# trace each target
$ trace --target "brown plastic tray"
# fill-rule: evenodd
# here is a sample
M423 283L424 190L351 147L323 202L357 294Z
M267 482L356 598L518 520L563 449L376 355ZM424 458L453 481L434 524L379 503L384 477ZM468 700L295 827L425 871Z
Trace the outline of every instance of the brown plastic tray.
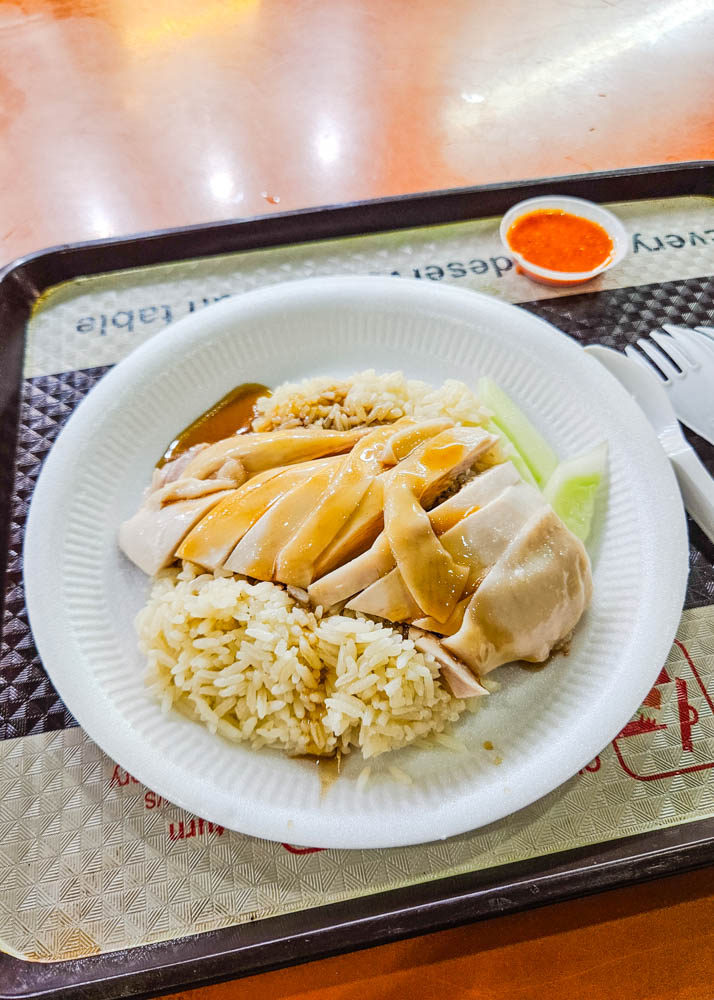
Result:
M714 860L714 821L699 821L620 840L272 918L179 940L67 962L29 963L0 954L0 997L78 998L146 996L271 969L617 887L705 865ZM0 601L12 582L8 568L12 502L18 487L12 472L17 448L25 330L33 305L47 288L83 276L238 251L497 216L521 199L552 191L608 203L698 195L714 197L714 161L555 178L413 195L52 248L18 260L0 272L0 583ZM541 300L524 306L576 336L585 312L592 321L587 339L604 339L605 326L598 331L596 300L609 295L608 308L616 307L628 289ZM714 604L714 550L696 530L691 530L693 572L687 604ZM635 294L648 303L650 328L653 316L676 322L690 318L677 315L677 282L638 287ZM714 277L705 276L697 281L698 323L714 320ZM74 724L65 712L48 724L47 713L59 705L50 684L35 722L45 729ZM695 441L704 459L714 469L714 451ZM0 661L0 699L10 682ZM5 738L22 738L21 731L4 730Z

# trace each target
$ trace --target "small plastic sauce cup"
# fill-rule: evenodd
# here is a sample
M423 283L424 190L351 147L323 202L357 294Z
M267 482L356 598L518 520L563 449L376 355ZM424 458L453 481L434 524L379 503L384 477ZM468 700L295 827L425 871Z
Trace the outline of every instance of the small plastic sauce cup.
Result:
M500 238L505 248L515 259L518 270L534 281L551 286L573 286L587 282L618 264L626 254L629 243L626 231L616 216L596 203L577 198L553 195L537 197L523 201L515 205L504 215L500 225ZM592 270L579 272L554 270L543 267L530 261L510 245L508 232L516 221L532 213L542 211L564 212L596 223L604 229L612 241L612 252Z

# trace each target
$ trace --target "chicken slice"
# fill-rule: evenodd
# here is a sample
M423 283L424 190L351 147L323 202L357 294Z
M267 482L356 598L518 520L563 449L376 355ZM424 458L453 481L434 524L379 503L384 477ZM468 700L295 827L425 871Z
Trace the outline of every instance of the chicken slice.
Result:
M417 473L423 482L419 499L423 507L428 507L443 490L447 484L472 465L478 456L494 444L497 438L480 428L458 426L443 431L416 447L403 462L374 480L356 510L318 560L315 569L315 577L319 578L358 555L371 545L383 527L384 488L397 470Z
M396 565L387 539L383 531L368 550L314 582L307 588L312 605L328 609L364 590L381 577L385 576Z
M465 597L460 600L455 606L452 612L446 620L442 622L430 616L414 619L414 625L428 632L435 633L441 636L448 636L457 633L461 627L466 609L471 599L473 592L471 589Z
M540 662L547 658L554 647L569 636L589 603L592 592L592 580L589 559L584 547L547 505L528 520L487 575L469 603L461 629L454 635L443 640L444 646L479 674L484 674L504 663L519 659Z
M157 490L169 483L174 481L182 476L184 471L193 459L201 452L208 448L209 444L197 444L187 449L175 458L154 469L151 486L151 490Z
M533 513L548 507L538 491L521 480L507 488L483 507L469 515L441 536L441 543L456 562L469 566L469 576L464 588L466 594L472 593L479 582L507 547L509 543ZM417 604L413 599L407 600L405 595L410 593L401 576L399 570L395 568L360 593L347 604L348 609L396 621L413 620L422 628L433 624L434 615L426 618L419 611L413 611ZM453 616L447 620L449 629L459 631Z
M329 608L363 590L394 568L395 562L386 536L382 532L368 550L314 582L308 589L313 605ZM477 509L485 506L507 487L518 482L521 478L512 463L507 462L487 470L464 485L460 491L429 512L430 521L437 535L441 535Z
M411 426L403 426L389 437L380 459L384 465L395 465L408 456L419 444L442 431L454 426L454 422L446 418L435 418L429 421L422 421L418 423L410 422ZM403 425L404 421L400 420L391 426Z
M143 502L146 506L156 508L169 504L179 500L193 499L220 491L233 490L237 487L233 478L219 478L207 480L182 477L171 481L157 489L151 491L146 494Z
M242 434L221 440L196 455L182 473L188 477L206 478L218 472L225 463L232 460L242 465L247 479L266 469L348 452L365 434L370 432L370 428L361 427L346 431L330 431L316 428L310 429L304 428L280 430L272 432Z
M377 428L355 445L338 477L280 554L276 566L276 580L299 587L308 587L315 575L315 564L320 555L348 520L377 476L384 472L386 463L400 460L425 441L454 424L450 420L438 419L416 423L409 418L403 418L393 424Z
M395 435L394 424L375 428L357 443L343 461L341 467L329 486L312 509L308 510L304 520L281 550L276 561L275 579L283 583L302 588L308 586L313 578L315 561L344 525L359 503L375 477L384 470L383 458L386 442ZM410 419L405 430L413 433L413 423Z
M384 531L401 577L418 607L426 614L441 622L448 618L462 594L469 572L469 567L456 562L439 540L427 513L421 506L418 499L421 483L416 473L403 472L394 477L385 490Z
M232 491L221 491L193 499L182 500L160 507L144 505L129 519L121 524L119 531L119 546L131 561L150 576L174 561L176 548L191 529L205 514Z
M534 513L548 507L539 490L520 480L514 485L508 487L492 501L462 520L442 536L442 543L457 562L469 565L470 572L466 590L472 591L505 550L521 528Z
M411 621L423 617L423 611L413 598L400 573L396 568L357 595L346 604L346 609L381 618L394 622Z
M208 513L191 531L183 541L177 553L179 557L211 569L221 566L244 535L263 514L279 499L295 486L319 470L343 461L342 457L328 458L267 471L254 477L227 496Z
M466 517L485 507L509 487L518 484L522 479L512 462L508 461L492 467L470 480L456 493L430 511L429 516L436 533L440 536L457 525Z
M455 698L468 698L490 694L476 679L470 670L460 661L454 658L443 646L437 638L418 628L410 627L408 636L414 643L416 649L433 657L440 666L440 672Z
M291 537L328 487L344 459L335 463L321 463L322 467L307 478L294 486L272 504L242 537L225 562L225 569L262 580L273 580L276 559L287 539Z

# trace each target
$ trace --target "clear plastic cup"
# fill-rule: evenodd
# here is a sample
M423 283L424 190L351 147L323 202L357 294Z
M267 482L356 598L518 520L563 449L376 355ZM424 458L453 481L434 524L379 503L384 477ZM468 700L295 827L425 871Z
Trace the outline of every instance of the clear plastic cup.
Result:
M613 213L593 202L573 197L553 195L527 199L515 205L506 212L500 224L500 238L505 248L515 260L518 270L536 282L556 286L569 286L582 284L616 266L626 255L629 244L629 238L622 224ZM538 210L562 211L597 223L607 232L613 242L613 250L605 260L592 270L584 272L561 271L544 268L530 261L512 247L508 240L508 232L513 223L523 216Z

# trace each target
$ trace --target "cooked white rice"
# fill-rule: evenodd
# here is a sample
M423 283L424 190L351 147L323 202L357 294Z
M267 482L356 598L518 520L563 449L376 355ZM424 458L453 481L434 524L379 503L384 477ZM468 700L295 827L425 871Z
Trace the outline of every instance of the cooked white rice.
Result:
M448 380L437 389L422 381L406 379L401 372L379 375L372 369L341 380L324 376L279 386L272 395L259 399L256 404L256 416L252 424L253 430L260 431L311 425L330 429L345 430L354 426L388 423L405 416L421 419L447 417L460 424L477 425L484 423L488 415L474 394L462 381Z
M307 610L274 583L251 583L221 570L210 575L187 563L182 569L166 569L155 581L149 601L136 620L140 644L148 659L148 682L167 710L174 706L206 724L213 731L255 747L273 746L294 755L346 753L358 747L366 759L444 731L467 708L466 702L453 697L442 682L435 659L418 651L397 629L357 616L340 615L322 616L321 609Z

